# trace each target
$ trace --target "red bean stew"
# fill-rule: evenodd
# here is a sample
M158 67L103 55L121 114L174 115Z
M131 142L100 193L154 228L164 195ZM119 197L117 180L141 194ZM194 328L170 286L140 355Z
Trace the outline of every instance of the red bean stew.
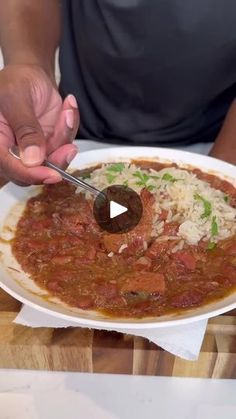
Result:
M145 188L140 192L144 210L141 221L132 231L125 234L109 234L101 230L93 219L92 200L88 200L83 193L75 193L75 187L61 181L61 184L45 186L39 195L30 199L22 216L18 223L15 236L12 245L13 253L23 269L41 287L71 306L86 310L96 310L112 317L132 317L141 318L149 316L158 316L200 306L219 299L236 290L236 236L218 242L216 247L209 248L203 240L197 245L185 245L182 250L172 253L173 241L159 242L151 236L153 193ZM236 207L236 189L229 183L215 176L204 173L199 170L193 170L198 178L206 180L212 186L226 193L230 200L232 206ZM166 166L158 162L134 162L140 168L159 170ZM164 232L171 234L179 225L165 222ZM129 244L120 254L118 251L124 242ZM144 240L148 244L145 250L143 246ZM83 170L76 175L85 175ZM165 221L165 214L160 215Z

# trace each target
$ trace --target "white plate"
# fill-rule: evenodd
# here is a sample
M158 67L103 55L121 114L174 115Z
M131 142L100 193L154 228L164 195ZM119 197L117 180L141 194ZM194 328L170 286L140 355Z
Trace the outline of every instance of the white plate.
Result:
M118 319L110 318L96 312L73 309L58 301L49 297L45 291L40 290L28 276L22 272L17 272L8 267L13 267L19 270L21 269L11 253L9 244L2 241L0 243L0 259L1 263L0 272L0 286L11 295L23 303L35 309L62 319L93 327L122 329L123 328L136 329L153 328L180 325L212 317L236 308L236 293L233 294L217 302L186 311L179 315L171 315L145 319ZM208 172L214 173L230 181L236 186L236 167L221 161L208 157L196 154L176 150L144 147L121 147L88 151L80 154L74 159L71 165L71 169L83 168L95 165L102 162L127 161L134 158L138 159L168 161L175 162L183 167L190 165L201 169ZM39 192L39 187L21 188L10 183L0 190L0 203L1 237L9 238L13 234L9 229L2 226L9 226L13 229L24 207L26 200L31 196ZM12 207L11 216L7 216Z

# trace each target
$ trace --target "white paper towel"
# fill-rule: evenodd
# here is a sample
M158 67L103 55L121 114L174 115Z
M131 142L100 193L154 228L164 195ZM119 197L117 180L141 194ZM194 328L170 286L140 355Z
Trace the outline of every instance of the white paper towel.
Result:
M207 325L207 320L201 320L203 321L193 322L185 325L162 328L133 330L124 328L124 329L107 328L103 330L110 330L142 337L146 338L171 353L182 358L189 360L196 360L199 354ZM15 323L31 327L51 327L55 328L74 327L81 327L88 328L82 322L80 323L59 319L52 315L45 314L27 306L23 306L20 312L14 320ZM99 329L96 326L95 329Z

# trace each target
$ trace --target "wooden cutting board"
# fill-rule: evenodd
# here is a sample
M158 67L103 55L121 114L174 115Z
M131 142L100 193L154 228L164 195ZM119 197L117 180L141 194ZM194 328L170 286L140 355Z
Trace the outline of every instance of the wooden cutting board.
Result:
M78 328L57 329L49 328L39 328L35 329L14 324L13 321L20 309L21 304L10 296L0 289L0 368L10 368L44 370L71 371L101 373L116 373L167 376L192 377L236 378L236 311L211 319L209 322L198 361L186 361L170 354L146 339L117 333ZM0 187L5 183L0 177Z
M145 339L113 332L108 332L77 328L58 329L48 328L39 328L35 329L14 324L13 321L22 305L0 289L0 368L10 368L44 370L72 371L102 373L116 373L148 375L190 377L236 378L236 311L211 319L208 325L201 352L198 361L186 361L172 355Z

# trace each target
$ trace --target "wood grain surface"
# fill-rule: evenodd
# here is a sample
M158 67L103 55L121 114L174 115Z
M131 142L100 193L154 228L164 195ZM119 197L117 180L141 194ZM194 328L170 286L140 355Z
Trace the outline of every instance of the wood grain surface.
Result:
M236 378L236 312L231 312L230 315L219 316L210 320L198 361L186 361L174 356L163 350L156 345L143 338L117 333L78 328L57 329L49 328L39 328L35 329L14 324L13 321L20 308L20 304L0 289L0 368L8 368L87 372L168 376L193 377Z
M57 329L49 328L39 328L35 329L14 324L13 321L20 309L21 304L10 296L0 289L0 368L9 368L43 370L72 371L98 373L130 374L160 376L231 378L236 378L236 310L227 314L213 318L209 322L198 361L186 361L170 354L146 339L117 333L78 328ZM4 180L0 179L0 186L4 184Z

